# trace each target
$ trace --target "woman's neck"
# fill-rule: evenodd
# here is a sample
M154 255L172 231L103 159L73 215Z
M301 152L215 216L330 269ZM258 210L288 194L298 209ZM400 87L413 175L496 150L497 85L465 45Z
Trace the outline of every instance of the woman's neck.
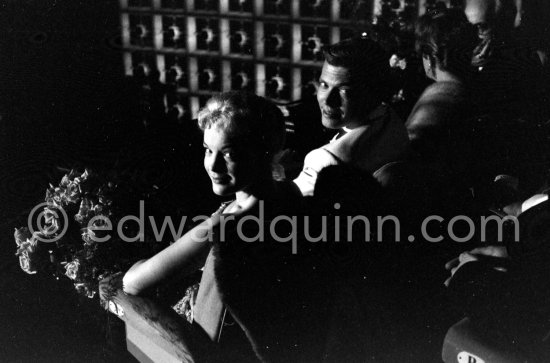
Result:
M235 203L236 205L239 209L243 209L249 206L254 203L258 199L255 195L243 190L244 191L240 191L235 194L236 199Z
M259 200L263 200L267 199L271 197L275 194L275 186L273 181L269 180L255 183L247 187L240 191L235 194L236 200L236 205L242 208L246 208L250 206Z
M436 82L449 82L462 83L462 79L452 72L444 71L438 68L436 68L436 78L435 76Z

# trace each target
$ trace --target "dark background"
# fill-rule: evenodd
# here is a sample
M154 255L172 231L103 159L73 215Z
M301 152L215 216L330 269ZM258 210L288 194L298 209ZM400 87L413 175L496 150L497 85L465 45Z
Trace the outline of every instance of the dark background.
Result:
M195 190L185 193L191 180L202 189L204 174L200 168L188 160L200 160L189 148L184 135L177 129L145 129L139 115L135 88L132 82L124 77L120 39L118 2L114 0L77 1L73 0L1 0L0 8L0 274L0 362L132 361L125 350L123 324L99 308L98 298L88 299L77 295L69 279L57 280L46 274L26 275L19 267L13 235L14 228L25 225L28 212L43 199L48 183L57 184L63 174L57 167L68 168L76 165L107 169L120 160L133 167L149 170L151 178L160 186L160 197L166 201L167 214L180 207L179 213L213 210L211 202L201 199L211 194Z
M46 274L27 275L19 267L13 235L14 229L26 225L28 212L43 199L48 183L57 184L64 172L59 169L83 166L108 170L118 163L144 171L151 182L159 186L159 198L165 205L165 215L191 215L212 212L219 201L212 199L209 183L201 165L200 149L194 148L187 128L163 123L161 119L145 128L139 97L139 86L132 80L125 77L120 46L119 4L117 0L0 0L0 362L116 362L133 361L124 347L124 327L119 320L101 309L97 298L89 299L77 295L70 280L66 278L57 280ZM534 8L547 9L546 0L538 0ZM313 149L312 145L301 142L305 150ZM545 21L537 19L538 26Z

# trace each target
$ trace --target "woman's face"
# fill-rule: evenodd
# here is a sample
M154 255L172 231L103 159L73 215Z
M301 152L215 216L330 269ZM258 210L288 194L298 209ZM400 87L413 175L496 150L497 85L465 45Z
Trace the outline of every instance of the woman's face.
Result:
M212 188L214 193L221 196L233 194L244 190L248 187L255 181L261 169L258 163L257 153L247 147L246 142L230 135L222 129L215 126L204 130L203 143L205 149L204 166L212 182Z

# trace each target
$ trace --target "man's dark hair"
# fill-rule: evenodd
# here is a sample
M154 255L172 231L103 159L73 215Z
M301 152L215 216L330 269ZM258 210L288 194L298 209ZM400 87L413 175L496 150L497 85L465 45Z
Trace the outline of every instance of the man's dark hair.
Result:
M357 83L365 86L370 94L379 98L380 102L384 100L389 96L390 82L389 56L378 43L365 37L356 37L343 40L337 43L323 47L323 52L325 61L332 66L343 67L349 69Z
M462 11L457 9L441 11L424 14L418 20L416 26L416 48L421 56L427 56L431 62L438 62L441 69L464 75L468 74L472 67L470 67L474 49L479 41L475 27L469 23L466 17Z

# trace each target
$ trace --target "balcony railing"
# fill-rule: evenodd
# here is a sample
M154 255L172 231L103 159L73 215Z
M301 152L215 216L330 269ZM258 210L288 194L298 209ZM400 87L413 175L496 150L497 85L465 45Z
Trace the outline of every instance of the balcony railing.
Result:
M216 361L217 347L197 325L191 324L182 318L168 306L164 306L149 298L128 295L120 289L111 292L107 304L109 311L116 315L126 323L126 339L128 351L140 362L161 362L165 363L178 362L190 363L195 362ZM101 282L102 286L109 284L108 279Z

